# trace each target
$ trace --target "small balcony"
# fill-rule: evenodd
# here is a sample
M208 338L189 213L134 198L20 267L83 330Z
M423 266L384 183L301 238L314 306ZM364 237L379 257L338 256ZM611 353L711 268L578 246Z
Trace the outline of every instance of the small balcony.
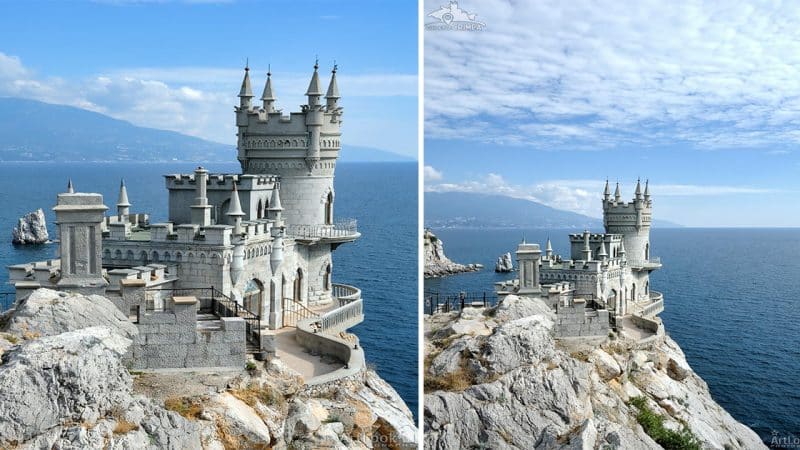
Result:
M664 311L663 294L655 291L650 291L649 296L649 302L635 304L633 314L636 315L647 318L652 318Z
M658 269L662 267L661 261L659 257L655 258L645 259L640 260L638 259L629 259L627 260L629 267L634 270L653 270Z
M332 286L332 296L338 300L339 307L360 299L361 299L361 293L360 289L350 285L338 284L334 283Z
M315 243L319 242L328 243L341 243L355 241L360 235L357 228L357 221L354 219L348 219L329 225L314 225L290 224L287 228L287 234L302 243Z

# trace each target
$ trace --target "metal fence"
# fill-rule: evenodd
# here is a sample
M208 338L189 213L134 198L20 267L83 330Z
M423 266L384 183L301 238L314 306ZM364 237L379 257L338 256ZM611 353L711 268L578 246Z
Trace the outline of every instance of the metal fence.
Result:
M284 298L282 312L283 326L297 326L297 323L301 320L311 318L318 318L320 315L309 309L299 302L291 298Z
M259 315L246 309L217 289L213 286L209 287L164 288L157 288L147 289L148 292L154 293L158 292L167 293L170 297L183 296L194 296L200 300L205 299L210 300L211 312L220 317L240 317L245 321L246 329L246 338L249 343L261 348L261 336L260 332L261 326Z
M354 219L348 219L329 225L313 225L291 224L287 227L287 233L291 236L302 238L338 238L354 236L358 233L357 226L357 221Z
M443 293L427 291L424 294L424 303L425 313L432 314L439 312L459 311L465 307L485 307L494 306L497 302L497 296L495 292L473 292Z

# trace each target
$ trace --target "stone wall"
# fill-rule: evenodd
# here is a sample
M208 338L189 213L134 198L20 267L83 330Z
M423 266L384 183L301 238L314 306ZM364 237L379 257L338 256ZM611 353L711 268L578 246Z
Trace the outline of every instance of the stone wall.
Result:
M184 368L199 367L244 367L246 360L246 332L244 319L238 318L220 318L220 329L197 329L197 299L193 297L174 297L172 310L147 314L140 312L138 326L139 334L132 347L132 369Z
M610 331L608 310L603 309L595 311L585 309L585 301L581 299L575 299L568 305L558 304L556 310L557 317L554 332L556 337L602 336L607 334Z

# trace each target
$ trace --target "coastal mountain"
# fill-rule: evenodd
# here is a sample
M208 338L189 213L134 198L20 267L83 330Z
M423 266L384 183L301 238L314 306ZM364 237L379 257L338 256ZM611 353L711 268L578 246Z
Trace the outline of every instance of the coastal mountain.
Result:
M144 162L190 161L195 162L235 162L236 154L235 146L205 140L171 131L142 127L98 113L70 106L56 105L22 98L0 98L0 162L20 161L99 162L127 161ZM346 145L341 152L340 162L395 162L412 160L401 155L378 149Z
M532 201L499 195L463 192L425 192L425 226L433 228L530 228L555 229L559 228L570 229L598 229L603 227L603 220L572 212L557 209ZM661 228L679 227L682 225L655 219L653 226Z

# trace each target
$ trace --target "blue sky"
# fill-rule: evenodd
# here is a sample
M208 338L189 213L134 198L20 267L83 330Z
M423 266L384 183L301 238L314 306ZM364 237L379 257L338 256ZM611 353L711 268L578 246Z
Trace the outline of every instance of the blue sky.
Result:
M242 78L245 59L249 57L254 94L260 96L269 63L279 106L286 113L300 109L317 54L326 86L334 59L339 64L339 85L345 112L343 130L345 144L373 147L417 157L417 6L408 1L219 1L108 1L90 2L1 2L0 7L0 96L13 96L84 107L144 126L168 129L220 142L236 143L232 111Z
M692 226L800 226L800 151L800 9L785 2L701 1L679 2L644 1L598 2L584 0L521 2L502 0L461 0L459 5L487 25L483 31L427 31L425 38L425 169L427 190L495 192L599 217L601 188L606 178L621 182L624 197L631 197L637 177L650 179L656 217ZM426 0L424 11L433 11L446 2Z

